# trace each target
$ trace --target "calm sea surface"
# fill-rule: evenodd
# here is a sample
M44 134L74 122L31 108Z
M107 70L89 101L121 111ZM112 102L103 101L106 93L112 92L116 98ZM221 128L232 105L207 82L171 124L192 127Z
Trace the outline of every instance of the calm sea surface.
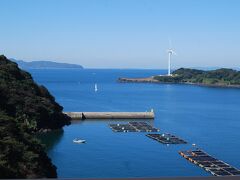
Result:
M240 158L239 154L240 144L240 89L213 88L185 85L147 84L137 84L117 83L117 77L144 77L164 73L167 71L159 70L96 70L92 69L80 70L72 70L63 69L59 70L29 70L38 83L46 86L55 97L57 101L64 107L64 111L145 111L154 108L156 115L156 119L150 122L164 133L168 132L181 137L190 143L189 145L163 145L146 137L144 133L113 133L108 126L111 121L92 121L94 120L74 122L70 126L64 127L64 132L52 133L43 138L48 147L47 151L53 162L58 168L58 176L62 178L109 177L149 177L172 176L210 176L204 170L188 162L178 154L178 150L186 150L190 148L192 143L196 143L196 145L216 157L227 162L236 167L240 168ZM71 142L75 138L80 138L88 140L86 144L75 144ZM94 85L96 82L98 86L98 91L94 93Z

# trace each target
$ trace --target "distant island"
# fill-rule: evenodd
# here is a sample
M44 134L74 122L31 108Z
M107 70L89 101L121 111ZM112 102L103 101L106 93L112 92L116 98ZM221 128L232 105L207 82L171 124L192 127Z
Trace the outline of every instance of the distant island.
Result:
M65 69L63 68L72 69L83 69L83 66L75 64L64 63L60 63L51 61L35 61L27 62L22 60L18 60L11 58L13 59L9 59L12 61L17 63L20 68L25 69Z
M236 87L240 88L240 72L236 70L231 69L223 68L220 69L207 71L194 69L185 68L181 68L179 69L174 71L171 76L163 75L158 75L150 77L144 78L119 78L119 82L140 82L161 83L165 83L184 84L190 84L207 86L222 87Z
M69 125L71 118L62 112L63 107L58 104L55 99L45 87L35 83L31 75L27 72L20 69L16 63L11 61L4 56L0 54L0 179L21 178L56 178L57 174L56 167L47 155L43 146L35 137L36 134L42 132L46 132L54 130L60 131L64 125Z

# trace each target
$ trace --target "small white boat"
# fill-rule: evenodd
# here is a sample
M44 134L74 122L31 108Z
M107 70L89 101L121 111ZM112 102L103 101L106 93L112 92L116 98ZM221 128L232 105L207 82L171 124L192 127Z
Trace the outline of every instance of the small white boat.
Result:
M74 138L73 143L80 143L78 144L82 143L85 143L86 141L87 140L75 139Z
M95 92L97 92L98 91L97 84L95 84Z

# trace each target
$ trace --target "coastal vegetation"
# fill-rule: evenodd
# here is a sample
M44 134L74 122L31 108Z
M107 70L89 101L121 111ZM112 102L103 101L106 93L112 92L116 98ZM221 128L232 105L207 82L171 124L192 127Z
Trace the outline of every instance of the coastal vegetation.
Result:
M34 138L35 133L39 132L50 131L54 129L60 129L65 125L70 125L70 117L62 113L63 107L56 102L54 98L44 86L40 86L35 83L29 73L19 69L16 63L12 62L2 55L0 58L0 178L45 178L43 177L52 178L57 177L56 168L48 157L44 150L44 148L38 140Z
M16 119L7 115L3 112L0 112L0 172L0 178L32 178L53 177L51 178L57 177L56 168L51 162L44 151L43 146L33 136L26 128L22 127L20 123L18 123Z
M159 81L157 82L170 83L176 83L197 84L202 85L217 86L231 86L236 87L240 86L240 72L232 69L228 69L224 68L215 70L207 71L192 69L185 68L181 68L177 70L175 70L172 74L172 76L154 76L154 78L153 79Z

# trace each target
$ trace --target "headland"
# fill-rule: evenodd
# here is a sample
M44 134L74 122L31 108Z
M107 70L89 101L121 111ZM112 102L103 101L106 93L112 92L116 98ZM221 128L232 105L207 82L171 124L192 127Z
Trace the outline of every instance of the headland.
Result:
M118 82L137 83L156 83L175 84L180 84L197 85L201 86L218 87L239 88L240 88L240 72L236 70L223 68L221 69L206 71L194 69L181 68L179 69L174 71L170 76L168 75L157 75L149 77L143 78L120 78L119 77Z

